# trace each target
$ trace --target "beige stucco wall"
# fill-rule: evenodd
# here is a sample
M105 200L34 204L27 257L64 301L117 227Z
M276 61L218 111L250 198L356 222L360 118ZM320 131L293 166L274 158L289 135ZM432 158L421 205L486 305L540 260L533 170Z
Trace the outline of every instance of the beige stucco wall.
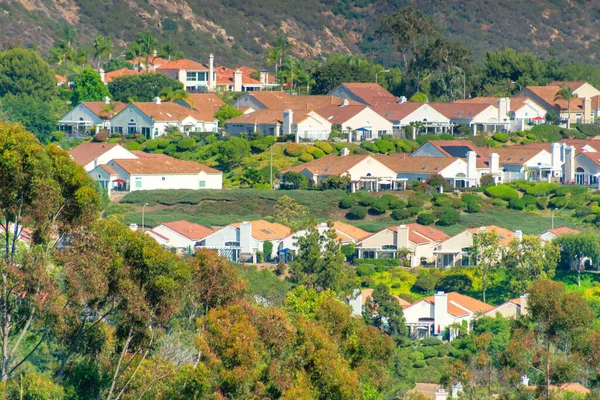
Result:
M355 181L370 174L371 177L388 178L392 178L396 177L396 173L392 170L380 162L371 157L368 157L351 168L348 171L352 180Z

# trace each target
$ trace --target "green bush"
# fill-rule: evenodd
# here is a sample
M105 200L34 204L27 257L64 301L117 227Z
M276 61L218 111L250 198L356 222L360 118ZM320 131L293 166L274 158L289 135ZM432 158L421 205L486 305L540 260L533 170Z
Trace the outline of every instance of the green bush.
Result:
M347 196L341 200L339 204L339 208L346 209L348 209L352 208L355 204L355 199L351 196Z
M299 161L306 162L312 161L315 158L310 154L306 153L302 153L299 157Z
M150 140L145 143L144 148L145 151L154 151L158 149L158 142L155 140Z
M409 198L407 202L407 207L414 207L423 208L423 207L425 204L426 203L422 200L418 198Z
M538 208L542 210L547 208L549 204L549 198L547 197L541 197L539 198L538 198L536 203Z
M370 195L365 192L358 192L358 193L354 195L357 200L357 201L360 206L369 207L377 200L372 196Z
M551 198L549 202L549 208L561 208L565 207L568 201L568 200L567 196L557 196L552 198Z
M372 205L369 211L372 214L376 215L380 215L384 213L388 210L388 202L384 199L378 198Z
M420 341L420 345L423 347L436 346L441 345L443 344L442 340L436 337L429 336L424 338Z
M189 150L195 146L195 140L192 138L181 139L177 144L177 150L180 151L185 151Z
M517 131L516 133L519 137L523 138L526 137L527 133L526 131Z
M134 151L141 150L141 145L137 142L130 142L125 146L127 150Z
M514 189L504 184L499 184L501 185L487 187L484 192L487 195L495 199L509 200L514 199L519 197L519 193Z
M446 293L453 292L465 293L472 289L473 282L471 276L464 274L454 274L452 275L448 275L442 278L437 284L435 289L446 292Z
M525 206L538 204L537 203L537 198L531 195L527 194L528 195L525 195L520 199L524 202Z
M299 157L303 152L303 146L297 143L288 143L284 151L284 152L287 156L294 157Z
M351 259L355 254L355 245L354 243L351 243L341 246L341 250L342 254L347 258L345 259Z
M423 360L425 358L422 352L418 351L412 351L409 357L413 362Z
M361 277L371 276L371 275L375 274L375 266L372 264L358 264L356 268L356 274Z
M382 154L395 152L396 148L394 144L394 143L384 140L375 140L375 145L376 145L380 153L382 153Z
M318 159L324 157L326 154L321 150L317 148L310 154L316 159Z
M281 189L296 189L303 188L308 186L308 178L302 174L291 171L287 171L289 172L285 172L281 178Z
M477 213L481 211L481 204L472 202L474 203L467 203L466 212L471 214L473 213Z
M576 129L584 134L589 137L594 137L600 135L600 128L598 125L592 124L578 124L576 128Z
M481 197L478 195L470 193L464 193L463 195L462 193L461 200L465 203L467 204L472 203L480 203L481 201Z
M360 259L356 258L351 262L355 265L361 265L368 264L372 265L376 267L387 267L400 266L400 260L392 258L370 259ZM378 269L382 270L381 268Z
M166 149L170 144L171 143L169 139L156 139L156 142L159 149Z
M491 186L495 185L495 182L493 176L490 174L484 174L480 179L480 185L483 187Z
M492 138L496 141L501 143L505 143L509 141L509 135L504 133L494 133L492 136Z
M418 368L416 369L424 368L428 365L427 364L425 360L418 360L413 362L413 368Z
M392 211L391 216L394 220L398 221L402 221L406 220L411 217L411 212L407 209L396 209Z
M454 225L458 223L460 219L460 213L456 210L452 208L444 208L440 215L439 216L438 224L442 226L450 226Z
M367 214L367 208L363 207L356 206L351 208L349 212L346 214L346 218L352 220L360 220L365 218Z
M364 149L370 152L375 153L379 153L379 149L377 145L375 144L376 143L363 141L360 146Z
M439 281L438 277L430 273L426 272L420 272L413 286L413 288L422 293L429 293L433 291Z
M436 357L440 354L439 353L438 350L434 347L421 347L420 350L421 353L423 353L425 359Z
M428 226L434 224L435 220L435 215L431 212L426 211L419 214L418 215L416 222L422 225Z
M333 152L333 147L327 142L317 141L315 144L315 146L326 154L329 154Z
M547 196L553 193L561 187L555 183L543 182L536 185L530 187L525 190L528 195L537 196L535 197Z
M422 210L422 208L418 207L409 207L406 209L410 214L410 216L415 216L419 214Z
M393 198L389 200L389 209L392 210L396 210L400 209L405 208L407 204L404 200L397 196L393 196Z
M522 199L518 198L513 198L509 200L508 206L509 208L517 210L523 210L525 207L525 203Z

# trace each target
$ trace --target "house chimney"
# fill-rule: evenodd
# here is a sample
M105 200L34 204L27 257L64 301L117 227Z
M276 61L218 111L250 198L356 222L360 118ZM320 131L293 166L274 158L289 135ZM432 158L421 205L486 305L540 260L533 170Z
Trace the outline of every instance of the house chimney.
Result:
M497 102L498 110L498 120L501 124L505 119L509 120L510 104L510 98L506 97L502 98L499 98Z
M434 298L434 334L442 334L447 326L447 316L448 300L447 295L442 291L435 293Z
M106 96L104 98L104 103L107 104L111 104L111 100L110 97Z
M244 254L252 254L252 225L249 221L245 221L240 224L239 233L240 252Z
M529 385L529 379L527 375L523 375L521 378L521 384L526 387L530 386Z
M477 166L476 167L477 154L473 151L469 151L466 153L467 173L467 179L469 187L475 187L478 181Z
M435 400L447 400L448 398L448 393L442 387L435 392Z
M398 99L398 104L403 104L407 102L407 98L404 96L400 96Z
M234 87L234 91L237 92L241 92L242 90L242 71L238 70L235 70L233 74Z
M265 68L264 68L260 70L260 82L265 85L266 85L269 83L268 74L268 70Z
M99 69L99 74L101 78L101 81L104 83L106 83L106 74L104 69L102 68Z
M528 294L526 293L520 296L520 315L525 316L528 314Z
M497 153L490 153L489 156L489 160L490 174L494 174L499 173L500 169L499 162L499 154Z
M286 135L291 135L292 133L293 117L293 111L290 109L286 110L284 110L283 115L283 134ZM296 138L296 142L298 142L298 138Z
M402 249L409 248L409 227L406 225L401 225L397 227L396 239L396 243L395 244L397 249Z
M329 228L329 226L324 221L317 226L317 230L320 236L324 235L328 232Z
M570 183L574 182L575 176L575 159L574 161L575 154L575 150L573 146L566 146L564 150L565 151L564 156L564 168L563 183Z
M514 237L515 235L515 240L518 242L522 242L523 236L523 232L520 230L515 230Z
M551 146L551 158L552 172L552 176L554 176L561 171L562 164L561 159L561 144L559 143L552 143Z
M158 96L153 99L153 100L155 104L160 104L162 103L160 97L159 98Z
M354 289L351 297L349 301L350 302L348 302L352 309L352 315L357 316L361 316L362 314L362 293L360 289L356 288L357 289Z
M341 149L339 155L342 156L348 156L350 154L350 150L347 148L345 147Z
M582 98L582 104L583 108L582 115L583 115L582 122L585 123L592 123L592 115L591 117L592 110L591 103L592 99L589 97L584 97L586 98Z
M343 99L340 105L340 107L344 107L349 105L349 100L347 99Z
M154 49L153 53L153 57L157 57L158 53L156 49Z
M209 56L209 69L208 84L208 88L212 90L215 88L214 76L214 55L211 53Z

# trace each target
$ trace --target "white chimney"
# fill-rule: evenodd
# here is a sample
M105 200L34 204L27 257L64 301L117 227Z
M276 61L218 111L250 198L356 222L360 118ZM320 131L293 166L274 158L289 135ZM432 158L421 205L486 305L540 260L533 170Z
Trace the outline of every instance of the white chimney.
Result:
M293 111L289 109L288 110L284 110L283 115L283 134L286 135L291 135L292 133L293 115Z
M105 95L104 99L103 99L105 104L111 104L111 100L110 97L106 96Z
M396 242L395 244L397 249L402 249L409 248L409 227L406 225L401 225L397 227Z
M319 234L320 235L324 235L328 232L329 228L328 224L324 222L322 223L321 223L317 226L317 230Z
M362 293L360 289L354 289L351 299L348 302L352 309L352 315L359 316L363 315L362 314Z
M234 91L237 92L241 92L242 90L242 71L238 70L235 70L233 74L234 87Z
M153 51L153 57L157 57L158 53L156 49Z
M185 89L187 81L187 70L183 69L179 69L177 72L177 80L178 80L184 84L184 89Z
M104 83L106 83L106 74L104 69L100 68L99 70L99 74L101 78L101 81Z
M265 85L267 85L269 82L268 77L268 70L265 68L264 68L260 70L260 82Z
M240 252L244 254L252 254L252 224L247 221L245 221L240 224L239 234Z
M495 174L500 172L499 159L499 154L497 153L490 153L489 156L489 160L490 174Z
M523 375L521 378L521 384L526 387L530 386L529 385L529 379L527 375Z
M591 101L592 101L591 97L584 97L586 98L582 98L582 104L583 108L582 113L583 117L582 122L585 123L590 123L592 122L592 118L591 114L592 112Z
M467 179L469 187L475 186L478 181L477 167L476 165L477 155L474 151L470 151L466 153L467 173Z
M502 98L499 98L497 103L498 107L498 120L500 123L504 122L505 118L507 120L509 119L510 105L510 98L506 97Z
M575 155L575 150L573 146L565 146L564 164L564 168L563 183L570 183L574 182L575 178L575 163L574 159Z
M402 104L407 102L407 98L404 96L400 96L398 99L398 104Z
M561 144L559 143L552 143L551 146L551 161L553 177L556 172L561 170L562 163L561 162Z
M153 100L155 104L161 104L162 102L160 98L160 96L159 98L158 96L153 99Z
M520 230L515 230L514 237L515 235L515 240L517 240L517 242L522 242L523 236L523 232Z
M129 223L129 228L133 231L137 231L138 229L138 225L134 223L130 224Z
M348 106L350 104L348 99L343 99L340 105L342 107Z
M342 156L348 156L350 154L350 150L347 148L345 147L341 149L339 155Z
M447 295L442 291L435 293L434 298L434 334L442 334L447 326L447 318L448 300Z
M528 314L528 294L526 293L520 296L520 315L525 316Z
M208 84L208 88L212 90L213 89L215 88L214 76L214 55L211 53L209 56L209 69Z
M447 400L448 398L448 392L446 392L442 387L435 392L435 400Z

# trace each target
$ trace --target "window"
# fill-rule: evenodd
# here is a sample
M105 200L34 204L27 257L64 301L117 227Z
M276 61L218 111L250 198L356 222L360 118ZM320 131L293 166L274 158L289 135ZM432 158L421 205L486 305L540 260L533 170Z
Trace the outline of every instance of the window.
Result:
M112 129L113 133L122 134L123 132L123 128L119 126L120 127L113 127Z
M239 247L240 245L240 243L239 242L235 242L231 241L233 242L225 242L224 246L229 247Z
M130 119L130 120L128 123L128 128L127 133L130 134L135 134L137 131L137 125L134 119Z
M386 130L378 130L378 135L380 136L386 134L387 134L388 131Z
M205 188L206 186L206 182L204 181L199 181L199 188Z
M197 76L196 72L187 72L186 76L186 80L189 81L195 81L197 80Z
M142 178L140 177L136 177L135 180L135 187L139 189L140 188L142 187Z
M141 131L144 136L145 137L149 139L150 138L150 134L151 130L149 127L142 127Z
M98 174L98 179L101 179L102 178L101 174Z
M197 75L197 80L201 82L207 82L208 80L208 72L198 72Z
M162 181L166 181L166 177L162 177Z

